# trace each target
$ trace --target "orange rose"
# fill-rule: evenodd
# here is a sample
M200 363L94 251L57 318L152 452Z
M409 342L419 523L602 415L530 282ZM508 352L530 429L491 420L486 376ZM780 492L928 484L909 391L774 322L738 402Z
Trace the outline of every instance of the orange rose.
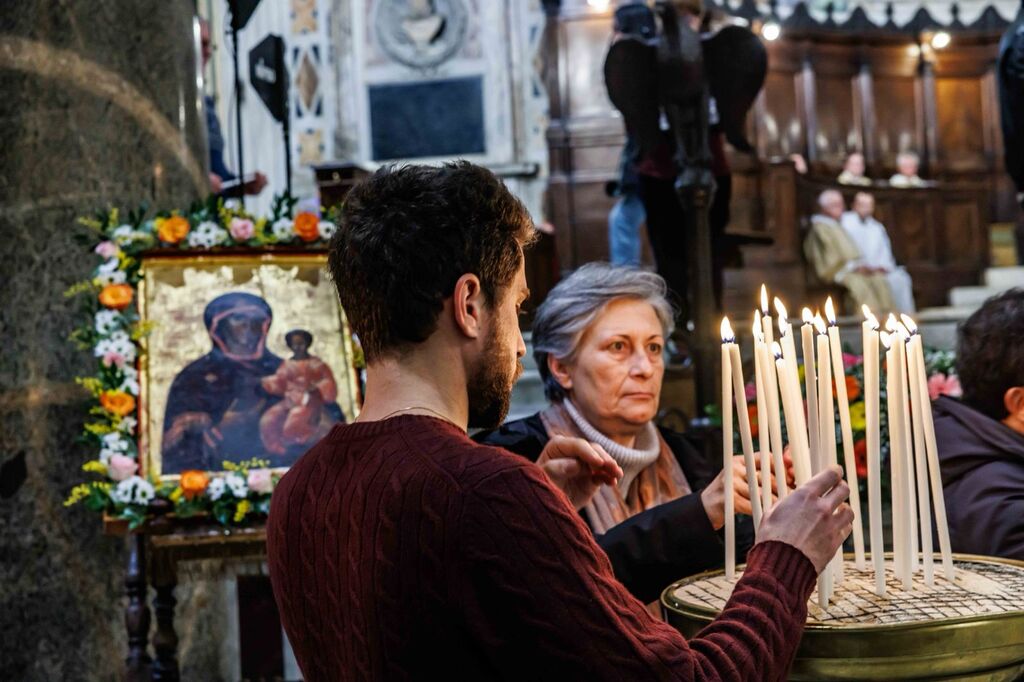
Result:
M294 230L297 236L304 241L311 242L319 239L319 219L315 214L308 212L301 212L295 217L294 224Z
M98 298L101 304L106 307L117 310L122 310L126 308L131 304L133 297L133 290L131 286L126 284L107 284L101 291Z
M161 241L172 244L176 244L182 241L186 237L190 230L190 226L188 220L180 216L173 216L158 221L158 235Z
M136 405L135 399L128 393L121 391L106 391L100 394L100 400L102 407L110 412L119 416L124 417L135 411Z
M205 491L209 483L209 477L205 472L196 470L183 471L180 477L180 486L186 499L192 499Z
M757 411L757 404L752 404L747 406L748 413L751 430L751 435L753 438L757 438L759 434L759 425Z
M861 394L861 388L856 378L852 376L846 376L845 378L847 394L850 401L853 401L859 398Z

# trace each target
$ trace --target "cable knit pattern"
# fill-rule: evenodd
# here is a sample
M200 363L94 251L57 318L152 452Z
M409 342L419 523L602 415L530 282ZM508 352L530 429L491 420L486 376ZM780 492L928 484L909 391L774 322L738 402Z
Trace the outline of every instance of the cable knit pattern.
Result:
M614 579L609 561L569 502L535 465L501 449L477 445L451 424L431 417L406 415L384 421L339 425L289 470L274 492L268 530L268 552L271 577L282 620L307 681L363 679L392 680L417 679L784 680L797 648L815 575L812 564L798 550L780 543L764 543L750 551L747 569L720 618L687 643L675 629L655 619Z

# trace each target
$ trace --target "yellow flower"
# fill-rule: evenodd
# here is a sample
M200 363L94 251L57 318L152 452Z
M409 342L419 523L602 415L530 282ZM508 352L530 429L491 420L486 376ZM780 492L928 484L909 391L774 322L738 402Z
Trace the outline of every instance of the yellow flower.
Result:
M864 401L859 401L850 405L850 412L851 426L854 431L863 431L866 427L866 410Z
M176 487L169 496L170 502L177 504L180 499L184 496L184 492L181 487Z
M83 464L82 470L87 472L100 474L101 475L106 475L108 467L99 460L92 460Z
M241 522L250 510L251 506L249 500L242 500L237 505L235 514L233 518L234 522L237 523Z
M71 491L68 498L63 503L64 507L69 507L79 502L90 494L91 489L88 484L81 484L74 487Z

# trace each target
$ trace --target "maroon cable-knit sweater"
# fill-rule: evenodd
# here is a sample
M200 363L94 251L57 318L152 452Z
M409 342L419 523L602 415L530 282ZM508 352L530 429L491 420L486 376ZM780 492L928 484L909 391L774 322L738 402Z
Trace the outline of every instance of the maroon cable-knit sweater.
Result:
M691 641L650 615L613 576L610 564L569 502L536 465L503 450L476 444L452 424L431 417L406 415L382 421L340 425L298 461L284 477L274 492L268 531L269 570L283 623L306 680L313 682L358 679L393 680L409 679L784 680L799 642L816 573L809 559L790 545L773 542L758 545L749 553L747 570L721 616Z

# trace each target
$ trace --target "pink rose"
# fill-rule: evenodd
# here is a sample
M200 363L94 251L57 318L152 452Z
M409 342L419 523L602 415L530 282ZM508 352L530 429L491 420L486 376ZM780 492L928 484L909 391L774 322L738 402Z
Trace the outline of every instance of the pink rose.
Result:
M958 376L954 375L947 376L941 373L937 373L929 377L928 382L928 390L930 399L934 400L943 394L952 397L962 397L962 389Z
M844 368L848 370L858 364L862 361L862 357L860 356L847 353L843 353L842 357Z
M756 385L754 382L750 382L745 385L745 398L748 403L756 399Z
M117 255L119 251L119 247L112 241L107 240L97 245L95 249L95 253L108 260Z
M243 242L252 238L254 233L254 225L252 221L247 219L235 217L230 221L229 230L232 238L238 241Z
M115 365L119 368L124 367L125 359L122 354L112 351L110 351L103 356L102 361L105 367L110 367Z
M120 454L116 454L112 456L108 465L108 471L111 479L119 482L128 479L136 473L138 469L138 465L133 458Z
M247 481L250 490L257 493L271 493L273 488L272 472L268 469L254 469L249 471Z

